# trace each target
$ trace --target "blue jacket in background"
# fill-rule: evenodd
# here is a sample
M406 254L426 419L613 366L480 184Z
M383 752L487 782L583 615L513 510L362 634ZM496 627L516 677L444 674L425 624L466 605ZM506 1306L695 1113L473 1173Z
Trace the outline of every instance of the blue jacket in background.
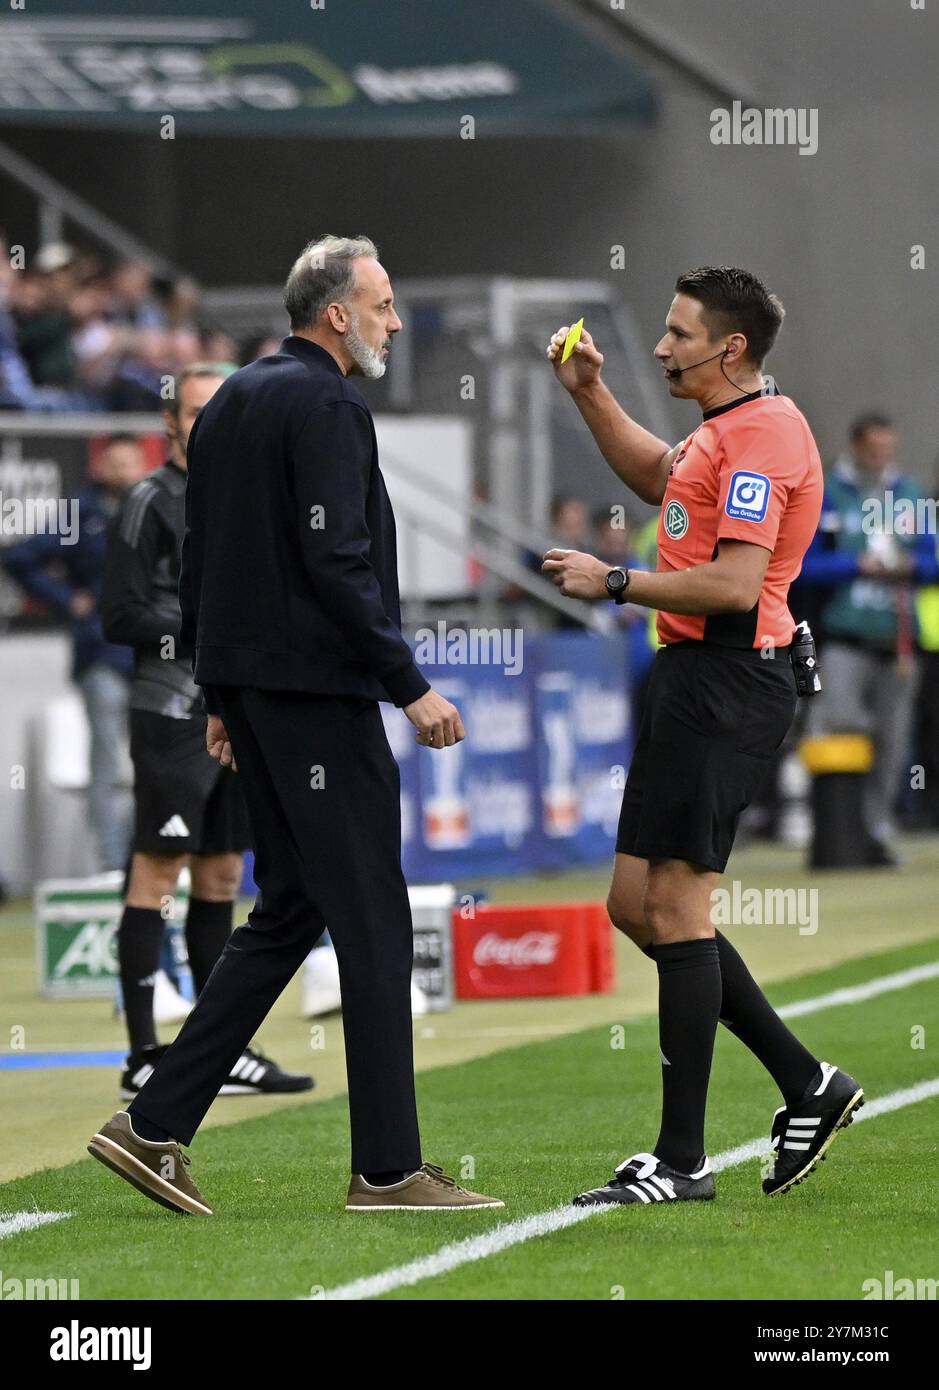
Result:
M108 524L115 508L104 488L93 486L78 497L78 529L75 544L64 545L55 533L37 534L0 553L0 561L7 572L29 595L42 601L67 620L73 645L72 678L76 679L93 664L105 664L130 677L134 665L130 647L114 645L106 640L97 609L85 618L77 618L70 611L69 604L77 592L88 591L99 604L104 573Z
M863 527L872 499L885 503L889 491L894 503L908 502L914 506L922 495L915 481L898 474L887 474L874 486L858 475L849 460L843 460L827 474L819 527L803 562L799 584L813 588L824 634L887 649L895 647L897 636L897 594L935 581L938 574L935 537L927 533L904 533L898 525L893 536L895 546L912 557L915 566L904 584L863 574L859 566L860 557L871 548L871 536ZM915 628L915 605L910 605L910 616Z

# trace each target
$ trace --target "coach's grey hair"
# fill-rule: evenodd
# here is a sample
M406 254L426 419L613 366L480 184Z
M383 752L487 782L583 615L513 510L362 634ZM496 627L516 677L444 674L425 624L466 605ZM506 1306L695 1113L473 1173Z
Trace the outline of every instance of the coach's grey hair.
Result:
M378 247L366 236L346 238L327 235L310 242L294 263L284 288L284 303L289 316L291 329L312 328L329 303L346 300L354 289L355 279L353 261L363 257L378 259Z

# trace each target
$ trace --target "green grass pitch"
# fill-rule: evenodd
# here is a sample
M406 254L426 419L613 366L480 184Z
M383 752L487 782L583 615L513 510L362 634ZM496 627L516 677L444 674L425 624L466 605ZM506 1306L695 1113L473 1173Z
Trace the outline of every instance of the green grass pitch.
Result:
M655 1021L645 1017L625 1022L621 1049L607 1025L424 1072L418 1078L425 1156L453 1172L474 1170L469 1186L504 1197L506 1212L347 1214L342 1210L347 1176L347 1113L341 1097L205 1130L192 1148L194 1177L218 1213L207 1219L177 1217L149 1202L89 1158L17 1179L0 1186L0 1212L68 1210L70 1218L0 1242L2 1276L78 1278L82 1299L293 1299L330 1290L428 1256L447 1244L565 1204L576 1191L607 1179L617 1161L654 1143L658 1123L659 1059ZM755 1158L718 1175L715 1202L612 1210L384 1294L398 1299L863 1299L864 1280L938 1275L934 1193L939 1151L939 1098L934 1097L852 1126L837 1138L827 1163L793 1193L767 1200L760 1191L760 1163ZM793 1023L809 1047L857 1076L870 1100L939 1076L932 1040L939 1036L939 990L930 980L873 998L817 1011ZM720 1028L712 1078L707 1139L712 1155L767 1134L778 1094L759 1064L727 1031ZM824 994L939 959L936 942L863 957L769 987L776 1006Z

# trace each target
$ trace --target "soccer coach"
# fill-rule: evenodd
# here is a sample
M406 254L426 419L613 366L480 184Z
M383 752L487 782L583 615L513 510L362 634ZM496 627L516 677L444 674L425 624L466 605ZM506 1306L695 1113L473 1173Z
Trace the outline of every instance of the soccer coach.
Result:
M246 924L234 932L177 1039L131 1104L92 1138L89 1151L153 1199L180 1212L211 1213L211 1208L189 1177L177 1144L188 1144L236 1059L327 925L340 967L352 1142L352 1171L346 1210L501 1207L503 1202L467 1191L421 1157L414 1089L410 986L414 934L400 858L400 782L377 702L386 699L403 708L422 745L441 750L465 737L458 709L428 687L401 633L394 518L379 465L372 416L350 376L381 377L399 322L388 277L370 239L325 237L308 245L293 267L284 293L292 331L278 350L229 377L200 413L189 436L187 514L180 583L184 643L195 645L194 679L205 690L208 751L241 775L256 848L255 875L261 892Z
M554 334L546 351L614 473L643 500L661 506L656 573L622 569L575 551L549 550L543 567L566 596L636 603L656 610L660 647L652 669L622 804L609 906L612 921L658 965L663 1104L657 1143L620 1164L612 1181L574 1199L580 1205L710 1199L716 1191L704 1141L706 1099L717 1023L724 1022L769 1070L784 1097L772 1123L773 1167L762 1183L767 1196L786 1191L809 1174L863 1099L855 1079L809 1052L775 1013L734 948L710 922L711 896L731 851L740 814L754 796L792 721L797 695L790 655L794 625L786 597L819 522L823 490L822 466L808 424L793 402L764 380L761 368L783 321L783 306L751 273L736 268L706 267L680 275L656 354L672 396L695 401L703 413L700 425L673 449L624 414L601 379L603 358L587 332L565 364L560 363L566 327Z

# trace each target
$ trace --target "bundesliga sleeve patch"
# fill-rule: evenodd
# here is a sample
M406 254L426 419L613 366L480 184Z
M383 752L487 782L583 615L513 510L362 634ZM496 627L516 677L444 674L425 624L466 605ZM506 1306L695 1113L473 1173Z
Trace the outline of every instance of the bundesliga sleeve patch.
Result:
M725 505L725 513L733 519L744 520L756 523L761 522L765 517L771 490L771 483L769 477L752 472L740 470L732 475Z

